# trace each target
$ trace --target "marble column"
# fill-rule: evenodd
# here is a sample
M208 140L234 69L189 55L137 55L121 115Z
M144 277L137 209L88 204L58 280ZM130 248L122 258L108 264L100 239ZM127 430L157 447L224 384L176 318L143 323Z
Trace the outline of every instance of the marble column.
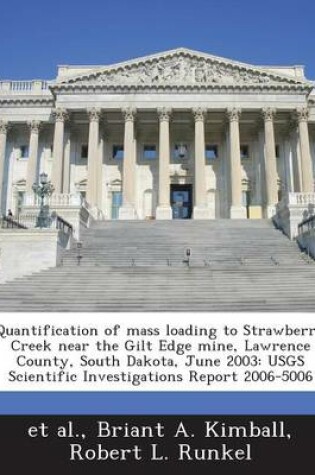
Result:
M96 165L96 172L98 179L96 202L99 210L103 208L102 204L103 198L103 167L104 153L106 138L106 130L104 126L102 127L101 125L100 132L100 137L99 144L98 157ZM105 187L105 182L104 185Z
M171 109L167 108L160 108L157 110L159 118L159 178L158 201L158 205L156 211L156 219L172 219L172 210L170 204L170 173L169 169L170 161L170 129Z
M37 182L38 168L38 153L39 137L39 133L41 125L41 122L35 120L28 123L30 130L29 154L29 158L27 168L26 191L27 194L32 196L33 194L32 187L35 182Z
M262 184L261 161L261 151L260 132L259 128L253 138L253 156L254 178L254 191L252 197L252 206L259 207L261 208L262 202Z
M70 172L71 150L71 144L72 132L70 129L69 131L65 133L65 144L64 151L63 172L63 193L65 194L69 194L70 192Z
M119 219L136 219L135 200L135 182L136 158L135 135L135 125L136 109L128 107L130 108L123 109L125 123L124 136L124 148L123 171L123 178L122 182L123 188L123 203L119 210Z
M230 180L230 218L235 219L246 219L246 208L242 204L242 175L241 168L240 145L239 118L240 118L241 110L236 108L227 109L227 116L229 124L229 154L230 174L229 172Z
M298 125L300 146L301 162L302 187L302 191L306 193L313 192L314 190L314 182L312 160L310 151L310 147L308 125L309 110L305 107L296 109L296 116Z
M195 219L207 219L215 217L215 209L211 210L207 205L206 186L206 169L205 146L205 125L206 109L198 108L193 109L195 124L195 171L194 194L195 200L194 204L193 217Z
M88 167L87 190L87 201L91 207L96 207L97 203L97 196L98 178L99 180L97 167L99 148L99 125L101 113L99 109L93 108L88 110L89 120L89 130L88 153Z
M52 175L51 180L53 185L55 189L55 193L63 193L63 168L64 146L64 124L68 117L67 111L59 108L54 111L55 123L54 137L53 148L53 156Z
M294 182L294 151L292 145L292 141L291 134L292 136L291 122L287 128L284 134L283 141L284 139L284 155L285 165L286 189L285 187L286 192L294 192L295 187Z
M6 153L7 134L8 128L8 122L1 120L0 121L0 208L1 214L7 212L4 208L4 196L3 198L4 180L5 161Z
M271 108L266 108L262 110L264 122L265 140L265 167L266 189L266 210L265 208L266 217L270 218L275 212L275 207L278 201L277 167L276 156L274 132L274 125L273 121L275 113L275 110Z
M288 125L288 133L291 152L292 168L292 175L293 185L292 192L302 192L302 178L300 148L300 142L297 129L297 123L295 113L290 118Z

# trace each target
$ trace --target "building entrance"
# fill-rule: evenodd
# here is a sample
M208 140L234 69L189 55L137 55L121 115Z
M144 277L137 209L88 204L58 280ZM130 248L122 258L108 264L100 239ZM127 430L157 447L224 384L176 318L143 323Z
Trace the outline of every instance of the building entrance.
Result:
M170 199L172 210L172 215L173 219L190 219L192 212L192 185L179 185L171 185L171 194Z

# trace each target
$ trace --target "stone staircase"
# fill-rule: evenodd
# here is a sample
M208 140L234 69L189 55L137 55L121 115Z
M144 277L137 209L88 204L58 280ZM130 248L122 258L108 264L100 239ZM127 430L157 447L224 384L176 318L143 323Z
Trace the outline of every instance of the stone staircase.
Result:
M215 220L211 221L175 220L171 221L118 221L98 222L82 233L82 248L65 251L62 260L62 266L25 277L0 286L0 299L1 311L315 311L315 295L312 288L315 278L315 264L301 253L295 242L290 241L267 220ZM188 264L185 251L188 247L192 253Z

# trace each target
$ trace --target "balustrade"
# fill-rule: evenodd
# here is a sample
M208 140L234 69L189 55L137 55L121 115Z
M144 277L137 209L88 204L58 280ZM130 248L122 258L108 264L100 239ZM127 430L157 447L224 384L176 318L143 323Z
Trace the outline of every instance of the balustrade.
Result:
M31 80L27 81L0 81L0 93L5 93L5 94L9 93L14 94L32 94L45 93L49 93L49 87L52 83L51 81L35 80Z
M71 193L67 194L61 193L53 193L47 200L47 204L51 207L75 206L85 205L83 204L80 194L76 193ZM33 194L25 195L25 206L39 206L39 198ZM85 200L84 201L86 204Z

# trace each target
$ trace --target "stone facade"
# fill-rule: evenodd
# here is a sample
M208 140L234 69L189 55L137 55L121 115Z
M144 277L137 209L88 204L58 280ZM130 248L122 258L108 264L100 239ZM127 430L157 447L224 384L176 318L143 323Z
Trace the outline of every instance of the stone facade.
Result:
M0 183L1 213L10 209L16 214L33 205L32 186L43 170L48 174L55 188L55 196L64 206L77 204L79 193L95 219L166 219L190 217L196 219L269 217L274 215L277 204L286 193L310 193L314 191L313 173L315 160L315 102L314 83L305 79L302 66L254 66L181 48L109 66L61 66L54 81L0 81Z

